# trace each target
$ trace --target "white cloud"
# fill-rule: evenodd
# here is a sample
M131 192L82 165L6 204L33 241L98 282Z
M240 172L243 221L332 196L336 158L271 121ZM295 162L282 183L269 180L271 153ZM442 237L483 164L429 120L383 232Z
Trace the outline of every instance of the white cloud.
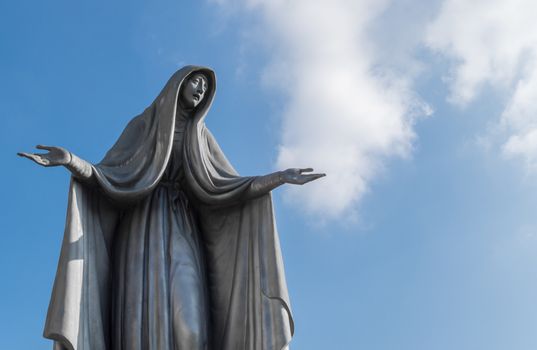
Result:
M533 0L445 0L438 16L428 29L426 42L433 49L454 59L454 70L449 77L451 92L451 100L457 104L464 105L474 100L487 85L504 92L509 100L495 129L500 131L502 153L508 157L519 157L524 159L529 169L537 169L537 22L535 18L537 11L537 3Z
M413 125L416 116L429 113L429 108L413 95L408 78L401 74L395 76L381 64L380 53L369 32L371 25L386 9L388 2L380 0L245 0L240 3L262 16L263 40L268 42L270 58L262 79L284 93L287 99L283 117L282 133L277 164L278 168L297 167L312 167L329 175L325 178L309 185L305 188L288 186L287 198L299 204L308 211L326 218L336 218L353 211L388 156L407 156L411 151L414 138ZM219 5L237 7L237 1L218 0Z

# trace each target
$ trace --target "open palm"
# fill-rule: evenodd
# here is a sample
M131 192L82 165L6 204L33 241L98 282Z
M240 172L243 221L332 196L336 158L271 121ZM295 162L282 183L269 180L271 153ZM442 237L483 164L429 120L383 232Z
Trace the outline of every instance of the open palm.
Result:
M285 183L301 185L312 181L321 178L327 175L323 173L310 173L314 170L311 168L291 168L282 172L282 178ZM309 173L311 174L305 174Z
M48 151L47 153L31 153L21 152L17 153L19 156L27 158L42 166L48 167L53 166L65 165L69 163L71 158L70 152L61 147L40 145L37 145L35 148Z

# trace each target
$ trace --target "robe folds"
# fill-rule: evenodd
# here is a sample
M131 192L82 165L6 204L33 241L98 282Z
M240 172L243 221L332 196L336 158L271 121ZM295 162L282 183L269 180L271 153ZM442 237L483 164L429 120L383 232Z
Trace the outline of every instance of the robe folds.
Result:
M270 193L251 199L245 196L254 178L238 176L203 122L214 98L216 83L214 72L206 67L186 66L174 74L156 99L143 113L131 120L117 141L99 164L93 165L94 183L90 185L73 178L70 184L66 226L44 332L45 337L54 340L55 350L112 350L117 331L114 320L127 314L113 305L113 289L116 285L114 274L118 240L130 239L121 227L154 226L139 223L147 211L134 212L152 198L166 198L162 183L172 157L177 116L183 110L179 100L179 90L186 77L195 72L202 72L209 80L209 87L203 100L184 122L181 149L182 178L171 185L186 196L180 209L169 205L151 207L153 211L180 210L179 219L188 218L182 226L197 225L191 232L201 235L194 241L199 242L203 256L202 267L208 301L209 350L280 350L286 348L293 334L293 323ZM151 312L162 322L185 310L167 301L172 310L152 310L151 294L141 296L147 312ZM149 341L141 346L143 350L168 350L168 345L152 340L154 330L143 324L140 330ZM164 291L159 298L171 298L172 291ZM158 264L149 264L144 268L159 269ZM156 245L161 243L157 235L151 238ZM173 250L181 259L181 249ZM131 249L121 241L122 249ZM141 246L141 252L152 247Z

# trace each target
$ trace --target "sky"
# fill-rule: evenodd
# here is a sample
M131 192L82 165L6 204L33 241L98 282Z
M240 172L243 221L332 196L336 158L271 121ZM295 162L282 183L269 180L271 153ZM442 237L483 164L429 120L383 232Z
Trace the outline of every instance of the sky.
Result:
M36 144L60 145L92 163L98 162L129 121L151 103L172 73L186 64L207 65L215 70L218 81L216 98L206 122L231 162L242 175L261 175L291 167L312 167L328 176L306 186L288 186L274 191L275 208L296 330L290 349L447 350L532 350L537 348L537 89L537 3L530 0L317 0L249 0L72 2L74 1L22 1L0 3L0 99L1 103L0 158L2 165L0 195L0 349L51 349L51 342L41 337L63 233L69 176L64 168L43 168L16 156L16 152L31 151Z

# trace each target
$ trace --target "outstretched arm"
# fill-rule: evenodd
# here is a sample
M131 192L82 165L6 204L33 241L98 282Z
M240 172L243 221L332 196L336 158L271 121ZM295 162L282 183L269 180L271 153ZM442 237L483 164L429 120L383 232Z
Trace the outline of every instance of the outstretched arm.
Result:
M38 145L35 148L48 151L47 153L31 153L21 152L17 153L19 156L27 158L42 166L49 167L63 165L71 172L73 176L81 180L86 181L91 180L93 173L93 169L90 163L78 157L62 147Z
M305 174L312 172L312 168L291 168L284 171L277 172L263 176L258 176L251 184L246 197L249 198L254 198L263 195L280 186L286 183L291 184L302 185L320 178L327 175L323 173L317 173Z

